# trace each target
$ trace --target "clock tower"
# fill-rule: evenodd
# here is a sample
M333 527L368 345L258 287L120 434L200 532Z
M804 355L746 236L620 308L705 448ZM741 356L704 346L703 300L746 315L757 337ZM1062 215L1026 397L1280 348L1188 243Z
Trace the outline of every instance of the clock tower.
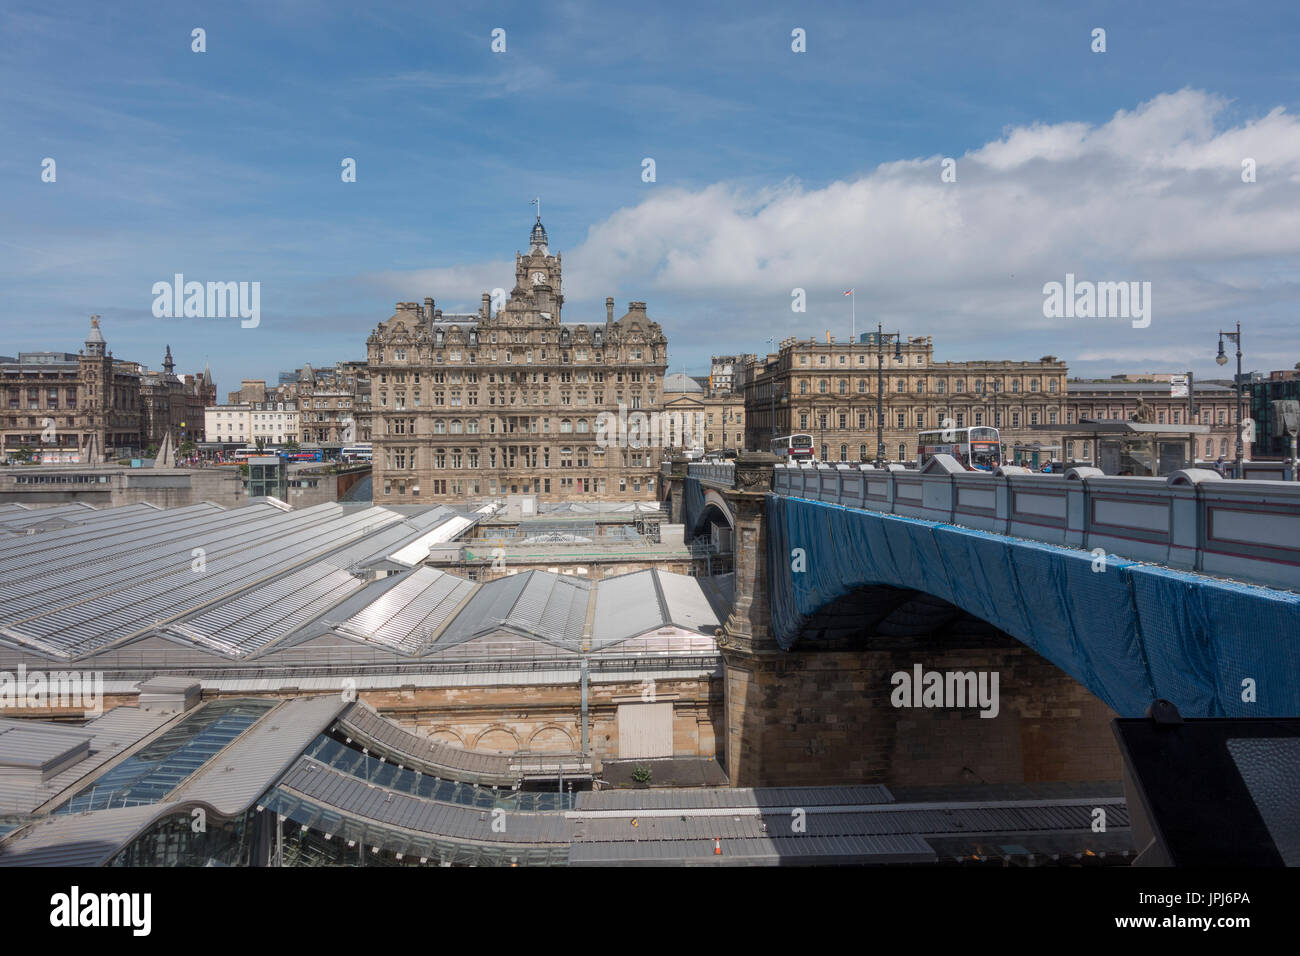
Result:
M560 255L550 255L547 234L539 214L530 234L528 254L517 254L516 271L516 283L506 308L509 313L533 313L530 317L545 325L559 325L563 301L562 288L562 263Z

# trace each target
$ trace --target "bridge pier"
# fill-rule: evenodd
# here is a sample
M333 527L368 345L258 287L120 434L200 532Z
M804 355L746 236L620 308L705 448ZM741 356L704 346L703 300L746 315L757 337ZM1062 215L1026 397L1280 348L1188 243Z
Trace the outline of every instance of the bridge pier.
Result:
M670 469L666 474L661 472L660 491L662 501L668 504L669 523L680 524L684 522L684 481L686 477L689 460L684 456L673 456L669 461Z
M801 646L787 652L776 644L770 628L765 512L776 456L759 453L742 455L735 464L735 487L724 491L735 516L736 600L720 641L724 665L725 765L733 786L779 786L875 783L914 785L1121 779L1121 762L1108 725L1113 713L1079 683L1034 651L991 627L950 628L927 640L862 633L835 643ZM981 717L979 707L895 707L893 674L913 674L918 663L924 671L998 674L997 716Z

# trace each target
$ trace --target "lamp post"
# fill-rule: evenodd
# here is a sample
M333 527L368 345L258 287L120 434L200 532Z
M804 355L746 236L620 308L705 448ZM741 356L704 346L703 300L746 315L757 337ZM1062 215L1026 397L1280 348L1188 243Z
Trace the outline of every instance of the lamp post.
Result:
M1244 458L1244 444L1242 434L1243 421L1242 408L1242 391L1241 386L1242 364L1241 333L1240 322L1236 322L1236 332L1219 331L1218 352L1216 359L1216 363L1221 366L1226 365L1228 360L1224 350L1224 337L1232 339L1236 346L1236 366L1237 370L1234 382L1236 393L1237 416L1235 448L1236 452L1237 476L1242 477L1242 465Z
M877 401L877 434L876 467L883 467L885 458L885 447L883 437L883 379L884 335L882 325L878 322L876 345L878 362ZM895 360L901 360L901 332L892 333L895 347L894 354Z
M780 400L782 405L786 404L786 395L784 387L774 382L769 382L770 416L771 431L770 440L775 441L777 434L777 425L775 417L775 411L779 394Z
M992 396L992 404L990 426L999 430L998 460L999 464L1003 463L1004 456L1000 438L1000 423L998 415L997 394L1000 390L1000 382L997 378L989 380L987 370L981 384L984 398L987 403L991 392Z

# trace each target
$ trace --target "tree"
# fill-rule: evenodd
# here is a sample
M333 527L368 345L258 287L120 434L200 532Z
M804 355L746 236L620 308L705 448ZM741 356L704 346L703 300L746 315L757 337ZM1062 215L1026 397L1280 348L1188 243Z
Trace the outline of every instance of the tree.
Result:
M146 448L144 457L150 459L156 458L159 448L158 444L151 444Z
M188 439L179 446L179 452L182 456L187 457L191 456L195 453L196 447L195 443L191 440Z
M255 444L256 450L260 453L264 451L266 442L265 437L260 436L255 439Z
M34 451L31 446L24 444L19 447L14 454L17 459L25 462L30 461Z
M286 451L295 452L300 450L300 444L295 440L291 439L284 444L283 447Z

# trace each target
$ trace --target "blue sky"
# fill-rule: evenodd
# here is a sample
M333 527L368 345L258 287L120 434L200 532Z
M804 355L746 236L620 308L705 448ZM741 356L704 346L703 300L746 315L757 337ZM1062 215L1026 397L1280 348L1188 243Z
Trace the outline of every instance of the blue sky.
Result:
M1300 359L1300 129L1295 118L1300 90L1300 7L1292 3L995 4L928 4L329 4L7 4L0 14L0 352L78 349L94 312L116 356L157 364L168 342L182 371L211 365L221 390L303 364L364 357L364 337L402 301L434 297L445 310L476 309L481 292L513 283L512 254L526 245L533 196L540 195L552 249L565 253L566 319L603 318L603 299L644 300L669 337L672 368L703 373L711 354L765 350L768 338L849 333L846 288L855 287L859 329L878 320L909 335L932 334L938 359L1062 356L1078 374L1189 369L1211 375L1217 330L1243 321L1249 368L1289 368ZM1045 319L1042 286L1070 272L1087 279L1152 281L1154 321L1142 330L1123 320ZM153 317L151 287L180 271L193 280L261 282L261 325L242 330L237 319ZM340 182L342 158L357 159L357 183ZM956 158L957 182L940 182L942 158ZM191 52L192 28L206 29L207 53ZM807 312L791 312L791 289L806 290ZM807 53L791 52L793 28L807 31ZM1106 29L1106 53L1089 50L1094 27ZM490 51L492 29L506 30L506 53ZM56 159L57 181L41 182L43 158ZM1241 161L1257 162L1257 182L1241 182ZM655 159L656 182L641 181L643 158Z

